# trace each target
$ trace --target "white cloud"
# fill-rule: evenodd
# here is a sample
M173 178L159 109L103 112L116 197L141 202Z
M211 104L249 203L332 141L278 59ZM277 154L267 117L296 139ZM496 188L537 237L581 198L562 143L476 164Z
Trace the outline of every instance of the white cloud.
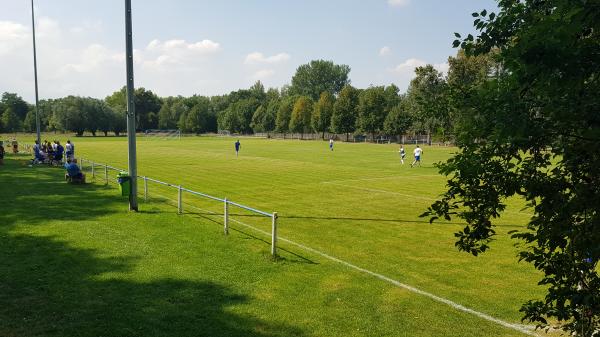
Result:
M125 59L124 54L109 50L109 49L102 45L98 44L91 44L80 52L78 54L79 62L68 63L59 69L64 72L73 71L80 73L89 73L107 66L120 65Z
M388 4L393 7L402 7L406 6L410 4L410 0L388 0Z
M255 72L252 77L253 80L263 80L272 77L275 73L276 72L272 69L262 69Z
M201 57L211 54L215 54L221 50L220 44L211 40L206 39L201 41L189 43L181 39L174 39L161 42L160 40L154 39L146 46L145 50L139 52L137 56L138 59L144 67L155 68L160 68L165 71L164 67L179 65L194 68L197 63L202 61Z
M448 73L449 68L449 64L446 62L442 63L438 63L433 65L435 69L436 69L441 72L445 75Z
M71 26L64 27L58 22L48 17L40 17L36 23L38 74L41 98L63 97L67 95L82 95L102 98L125 84L125 56L122 48L110 46L99 39L98 32L102 30L102 22L84 22ZM193 41L177 39L163 41L153 40L140 50L134 49L135 75L135 85L151 89L161 95L190 95L195 93L216 94L235 89L229 87L230 83L241 82L239 76L224 74L223 60L211 56L219 53L222 49L219 43L208 39ZM0 92L4 91L17 92L30 102L34 96L31 30L27 22L4 21L0 19ZM263 78L273 75L267 71L263 71L256 74Z
M51 38L53 39L57 39L61 37L63 33L61 28L58 22L47 17L42 17L36 20L36 39L47 39Z
M408 74L413 73L416 68L418 67L425 66L427 63L424 61L419 59L413 58L411 58L402 63L398 65L394 68L394 71L401 74Z
M100 20L83 20L79 26L76 26L69 29L70 32L77 35L88 33L98 33L103 31L103 22Z
M244 62L246 64L274 64L281 63L285 62L290 59L290 55L286 53L280 53L267 57L259 52L254 52L247 55Z
M416 58L410 58L393 68L389 69L389 73L394 75L392 79L399 87L402 92L408 88L411 81L415 76L415 69L418 67L422 67L431 64L423 60ZM444 75L446 75L449 67L448 63L436 63L432 64L435 69L439 71Z
M415 69L418 67L422 67L428 64L426 61L415 58L411 58L396 66L393 71L400 74L413 74ZM445 74L448 72L449 67L448 63L435 63L437 64L432 64L435 69Z
M9 53L13 50L22 46L25 45L30 38L29 29L21 24L9 21L0 21L0 55Z
M188 51L203 54L215 53L221 50L220 44L215 42L211 40L206 39L198 42L192 43L188 43L184 40L178 39L168 40L162 43L160 40L154 39L147 45L146 49L150 51L159 51L165 53L178 53L184 51Z
M381 56L386 56L390 54L391 54L391 48L387 46L385 46L380 49L379 54Z

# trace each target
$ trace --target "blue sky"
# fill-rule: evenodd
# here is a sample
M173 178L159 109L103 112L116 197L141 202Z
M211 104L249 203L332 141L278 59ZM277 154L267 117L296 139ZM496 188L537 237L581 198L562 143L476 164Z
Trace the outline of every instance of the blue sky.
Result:
M447 57L456 53L451 47L454 32L473 32L471 12L497 8L492 0L306 0L302 1L272 0L222 0L218 1L148 0L133 0L133 13L135 60L135 84L152 90L161 95L216 95L249 86L258 79L268 87L280 87L289 82L297 67L314 59L325 59L349 65L352 84L358 87L395 84L404 91L413 75L414 67L430 62L443 72L447 69ZM122 0L91 1L59 0L35 0L36 8L40 98L53 98L72 94L102 98L124 85L124 6ZM30 10L29 0L0 0L0 91L17 92L30 101L34 98L31 45Z

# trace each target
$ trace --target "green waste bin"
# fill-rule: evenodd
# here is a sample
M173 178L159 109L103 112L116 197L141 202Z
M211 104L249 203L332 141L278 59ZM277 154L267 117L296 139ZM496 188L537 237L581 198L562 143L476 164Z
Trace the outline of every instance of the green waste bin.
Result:
M117 176L117 180L119 184L122 197L123 196L128 196L130 195L131 187L131 178L128 173L129 172L119 172Z

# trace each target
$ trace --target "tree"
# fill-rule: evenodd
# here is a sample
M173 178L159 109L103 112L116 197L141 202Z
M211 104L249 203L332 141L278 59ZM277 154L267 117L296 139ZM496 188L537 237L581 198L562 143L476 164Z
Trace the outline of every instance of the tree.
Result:
M267 95L266 95L264 86L261 81L257 81L254 85L249 88L249 89L251 96L261 103L261 104L264 103L267 98Z
M324 133L329 130L331 122L331 117L333 113L334 97L329 92L325 91L321 95L319 99L314 106L312 114L311 119L312 128L317 132L322 132L322 139L324 139Z
M292 82L288 92L292 95L304 95L309 97L314 100L318 100L321 93L327 91L333 94L337 94L346 85L350 83L348 76L351 68L347 65L335 65L332 61L318 60L314 60L309 63L298 67L295 74L292 78Z
M384 122L384 132L389 135L396 135L400 137L407 132L410 128L412 124L412 117L408 109L406 101L402 101L401 103L393 107L387 115Z
M20 121L23 121L25 118L29 109L28 105L17 93L12 93L4 92L0 101L3 106L3 111L8 108L11 108L13 113L15 114Z
M375 138L375 134L383 130L383 123L386 117L386 95L383 87L370 87L359 94L358 117L357 124L361 131L371 134L373 141Z
M304 133L309 132L310 128L310 124L311 114L313 107L313 101L309 97L305 96L300 96L296 101L293 108L290 120L289 130L292 132L301 134L301 138Z
M289 126L292 112L296 97L292 96L287 96L289 97L284 98L279 106L277 113L276 120L276 131L281 133L285 133L289 131Z
M6 108L1 117L1 123L5 132L15 132L20 130L21 128L21 123L17 115L11 106L7 107L9 108Z
M161 108L158 113L158 128L161 129L173 129L175 124L177 120L173 120L171 114L171 103L169 102L165 102L161 107Z
M110 109L110 112L111 110L113 115L112 122L112 130L115 134L117 137L121 133L126 131L127 124L126 115L124 112L120 112Z
M451 129L449 117L446 90L446 83L442 73L438 71L431 65L415 68L415 77L411 82L407 94L414 103L412 106L416 109L412 112L416 120L424 130L429 134L436 131L444 135Z
M482 85L489 80L493 73L498 71L500 65L494 61L495 54L494 50L490 53L479 55L467 55L461 48L455 57L448 57L449 68L447 78L447 99L449 114L450 124L454 127L461 123L462 117L477 113L471 108L477 104L471 100L477 99L477 92ZM456 131L452 130L453 134Z
M185 122L182 126L180 122L179 128L187 132L192 132L198 134L209 131L211 127L210 125L211 121L210 103L209 99L205 97L200 97L197 101L195 105L187 112L183 112L180 116L180 120L185 120Z
M392 84L384 88L386 89L385 90L386 108L386 113L388 113L395 107L400 103L401 99L399 95L399 90L400 90L396 85Z
M255 133L260 132L265 132L264 121L266 114L266 110L261 104L256 110L253 115L252 120L250 125Z
M34 109L30 109L27 113L23 123L23 128L25 132L35 132L36 130L36 122L35 111Z
M250 125L252 117L254 113L260 104L256 98L246 98L235 102L228 107L223 113L219 122L219 128L222 130L228 130L233 133L242 133L251 132L251 128Z
M264 130L267 132L276 130L276 120L278 111L281 103L279 98L269 100L264 117L263 122Z
M108 136L109 131L113 130L113 125L115 122L115 117L114 113L110 107L103 101L97 100L98 109L99 109L97 118L96 123L97 130L103 132L105 137Z
M50 126L53 130L66 131L74 131L78 136L82 136L87 126L87 122L85 113L87 109L82 98L74 96L68 96L63 98L55 100L52 105L52 115L50 119Z
M600 279L597 271L600 254L600 122L598 115L600 83L599 33L600 13L595 2L550 0L546 1L499 1L499 14L484 11L474 14L478 37L469 36L453 43L455 47L460 46L470 55L483 55L497 49L498 71L472 91L473 97L460 103L469 109L457 127L456 140L459 149L453 157L439 166L440 172L448 176L448 190L424 215L449 219L455 215L467 221L466 227L456 234L458 249L476 255L486 252L495 234L492 218L498 218L506 207L506 198L516 195L524 198L533 214L525 229L513 233L514 238L522 241L520 259L532 264L544 274L539 283L546 291L545 298L531 300L523 305L524 318L544 327L551 325L577 336L597 336L600 329Z
M346 141L348 141L349 133L354 131L357 112L358 100L358 91L350 85L346 85L341 91L338 98L335 102L333 112L331 119L331 130L336 133L346 133Z
M87 131L91 132L94 137L96 136L96 132L99 128L99 124L102 120L105 112L103 108L102 101L91 98L79 98L81 101L81 105L84 122L84 126Z
M162 104L160 98L151 91L141 87L134 90L134 99L136 119L136 129L139 130L154 129L158 127L158 112L160 111ZM105 98L106 101L113 110L119 112L127 112L126 101L126 87L124 87L120 90Z

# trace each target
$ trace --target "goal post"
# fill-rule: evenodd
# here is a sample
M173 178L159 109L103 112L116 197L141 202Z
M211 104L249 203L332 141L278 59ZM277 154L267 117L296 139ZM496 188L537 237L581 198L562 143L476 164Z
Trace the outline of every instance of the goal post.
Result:
M151 137L159 139L164 139L168 140L175 139L179 140L181 137L181 131L178 129L149 129L145 131L144 132L144 136L147 137Z

